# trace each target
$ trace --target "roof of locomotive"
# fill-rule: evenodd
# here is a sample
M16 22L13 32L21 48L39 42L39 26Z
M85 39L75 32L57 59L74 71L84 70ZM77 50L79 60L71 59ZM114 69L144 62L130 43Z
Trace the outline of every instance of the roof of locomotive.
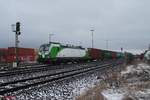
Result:
M62 44L58 42L51 42L48 44L59 44L61 47L68 48L81 49L86 49L81 46L76 46L69 44Z

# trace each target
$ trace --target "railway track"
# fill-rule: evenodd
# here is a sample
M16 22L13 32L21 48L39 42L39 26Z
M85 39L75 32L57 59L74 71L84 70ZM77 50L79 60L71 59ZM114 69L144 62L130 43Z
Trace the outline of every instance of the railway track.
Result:
M4 70L8 67L7 64L3 63L4 64L0 64L0 70Z
M8 93L13 92L20 90L30 88L28 87L32 87L43 84L50 82L56 81L62 79L70 77L77 75L78 75L92 71L97 70L109 68L123 63L124 62L116 61L117 62L112 62L107 64L97 65L98 64L86 67L82 67L77 69L68 70L66 71L58 72L51 74L35 77L24 79L14 81L3 83L0 84L0 95L3 95Z
M38 65L30 67L26 67L14 69L2 71L0 71L0 77L12 76L13 75L25 74L29 73L38 72L50 70L54 70L58 69L69 68L71 66L75 66L73 67L78 66L82 66L86 64L89 65L87 64L93 63L97 63L95 62L91 62L87 63L83 63L75 64L59 65L52 65L54 66L50 65ZM98 64L104 64L110 62L112 61L105 61L103 62L98 62Z
M44 65L45 64L33 63L23 63L21 64L17 67L12 67L12 64L0 64L0 71L6 71L15 70L22 69L30 67L35 67Z
M34 72L43 71L51 68L47 66L49 65L40 65L37 67L30 67L22 68L14 69L10 70L0 71L0 77L4 77L9 76L22 74L27 73L32 73L34 70Z

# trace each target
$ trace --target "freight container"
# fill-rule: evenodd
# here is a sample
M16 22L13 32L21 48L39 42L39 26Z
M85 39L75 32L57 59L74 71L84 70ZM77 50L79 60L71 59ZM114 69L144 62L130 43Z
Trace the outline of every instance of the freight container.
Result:
M132 53L126 52L125 51L124 57L125 55L126 63L129 64L134 60L134 55Z
M7 49L5 48L0 48L0 63L4 63L7 61L6 57L7 59L6 55L7 57Z
M21 55L34 55L35 52L34 49L30 48L18 48L18 54ZM8 50L8 55L15 55L16 53L16 48L14 47L9 47Z
M92 60L97 60L102 59L102 53L100 49L90 48L88 48L89 55Z
M123 58L124 56L124 54L120 52L117 52L117 58Z
M116 59L117 57L117 56L116 52L111 51L113 52L111 52L112 56L112 59Z
M111 59L112 57L111 51L106 50L102 50L102 53L103 59Z
M36 61L35 57L36 55L35 50L32 48L18 48L18 57L20 62L31 62ZM3 51L4 53L3 49L0 49L0 61L4 61L5 63L9 63L17 61L16 60L16 48L14 47L7 47L9 48L4 50L6 50L4 54Z

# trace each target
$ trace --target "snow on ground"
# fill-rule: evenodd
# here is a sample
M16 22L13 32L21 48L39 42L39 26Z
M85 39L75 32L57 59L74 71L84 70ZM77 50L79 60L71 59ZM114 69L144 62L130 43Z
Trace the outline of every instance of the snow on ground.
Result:
M69 70L75 68L79 68L82 66L78 66L76 67L72 67L66 68L68 69L63 68L52 70L41 71L39 72L27 73L16 75L1 77L0 78L0 83L9 82L14 80L18 80L30 78L35 77L46 75L52 74L57 72L58 74L60 72Z
M132 95L136 100L136 98L140 100L150 100L150 89L144 89L146 90L134 91L136 92L132 93Z
M76 78L75 76L71 81L70 79L66 79L66 80L54 83L46 84L45 86L41 86L39 89L37 86L37 88L25 91L23 91L19 93L13 94L16 95L18 100L45 100L43 99L48 100L73 100L77 97L82 93L83 93L89 89L90 88L94 87L95 84L101 80L98 80L96 75L94 74L90 74L92 75L81 76Z
M108 100L122 100L124 96L124 93L121 91L116 91L112 89L107 89L109 90L104 90L102 93L103 96Z
M131 65L129 66L128 66L126 70L121 72L121 74L122 76L126 74L132 73L132 72L136 70L133 68L135 66Z
M121 72L121 80L124 80L121 84L119 88L115 88L111 87L112 88L103 91L102 93L107 100L121 100L126 97L129 97L133 99L134 100L150 100L150 66L144 63L140 63L138 64L127 66L126 70Z
M121 75L124 76L126 74L132 74L136 72L137 73L143 73L143 71L148 71L146 72L150 73L149 69L150 71L150 66L144 63L140 63L140 64L137 65L139 66L132 65L128 66L126 70L121 72Z

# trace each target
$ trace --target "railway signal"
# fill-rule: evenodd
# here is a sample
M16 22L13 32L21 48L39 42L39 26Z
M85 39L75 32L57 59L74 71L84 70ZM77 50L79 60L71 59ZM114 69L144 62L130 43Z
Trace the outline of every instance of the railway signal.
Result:
M123 52L123 48L121 46L121 52Z
M19 32L20 32L20 22L17 22L16 25L16 31Z
M18 50L19 41L18 36L21 35L20 28L20 22L16 22L16 24L12 24L12 31L15 32L15 45L16 51L15 49L16 55L16 64L17 62L16 67L17 67L19 63ZM17 28L14 28L15 27Z
M21 35L20 28L20 22L17 22L16 25L16 33L17 35Z

